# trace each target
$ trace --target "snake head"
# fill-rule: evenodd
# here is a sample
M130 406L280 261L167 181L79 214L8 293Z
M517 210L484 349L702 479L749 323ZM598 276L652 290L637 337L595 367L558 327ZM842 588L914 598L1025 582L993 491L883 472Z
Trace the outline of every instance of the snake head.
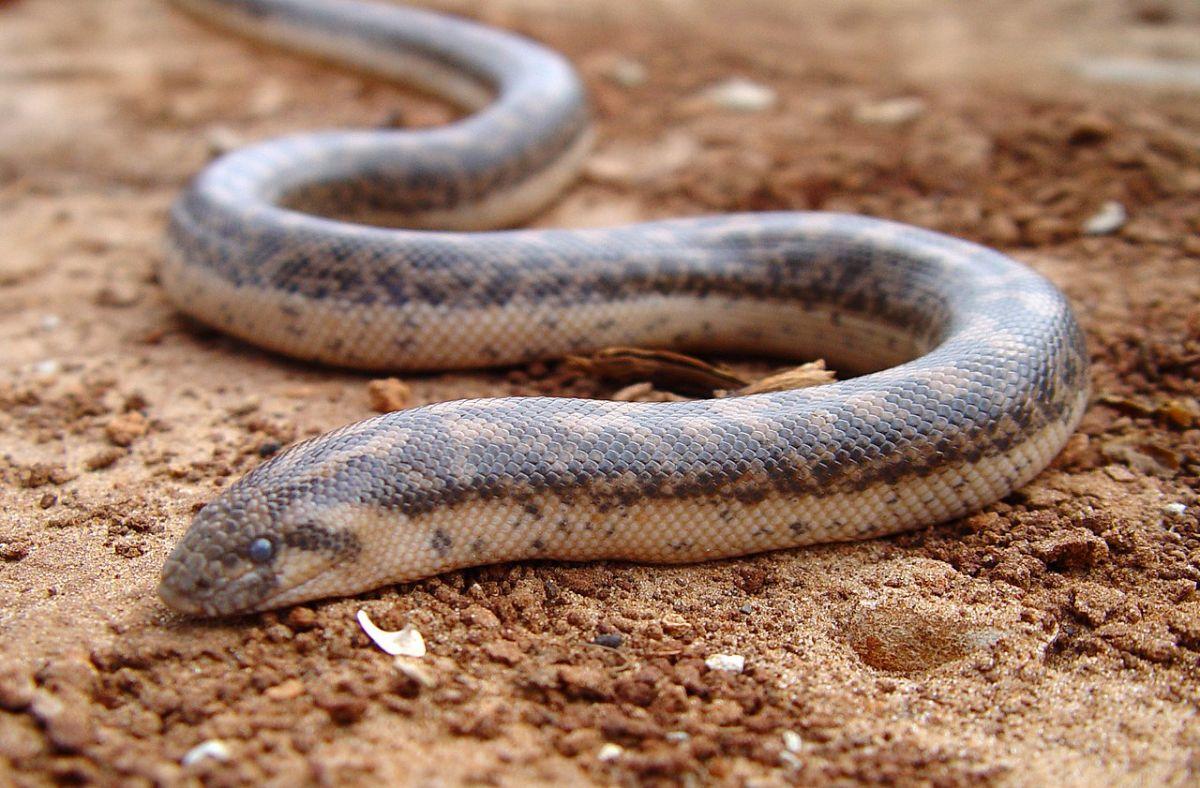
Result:
M311 495L258 483L262 475L254 472L202 509L163 566L159 594L171 608L196 616L225 616L252 612L326 595L322 582L329 568L360 551L358 540L336 508L316 506Z

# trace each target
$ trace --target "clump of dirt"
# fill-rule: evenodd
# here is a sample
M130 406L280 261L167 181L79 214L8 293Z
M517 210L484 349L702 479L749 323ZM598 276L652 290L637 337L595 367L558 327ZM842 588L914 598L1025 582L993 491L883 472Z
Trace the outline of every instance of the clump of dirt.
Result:
M451 117L439 103L210 31L150 0L71 3L24 0L0 5L2 70L12 89L0 97L0 336L5 350L0 385L0 769L17 782L455 782L780 783L843 780L921 782L1186 783L1196 781L1200 656L1200 276L1200 109L1181 87L1109 87L1060 70L1074 58L1165 53L1195 63L1196 21L1181 3L1037 3L930 10L868 0L797 8L764 0L731 11L722 4L544 3L528 0L439 4L542 39L579 63L598 111L601 141L584 178L539 224L581 226L730 210L842 210L893 218L994 245L1031 264L1067 291L1085 328L1094 363L1094 403L1064 454L1034 482L986 511L951 524L883 540L681 567L531 564L474 569L341 600L224 622L199 624L170 613L153 594L161 561L200 505L285 444L380 410L466 396L521 394L610 395L615 392L554 361L499 373L469 373L379 382L268 356L180 319L154 281L166 208L188 178L219 150L286 131L334 126L429 125ZM361 607L384 629L418 628L430 648L425 658L390 657L375 647L354 620Z

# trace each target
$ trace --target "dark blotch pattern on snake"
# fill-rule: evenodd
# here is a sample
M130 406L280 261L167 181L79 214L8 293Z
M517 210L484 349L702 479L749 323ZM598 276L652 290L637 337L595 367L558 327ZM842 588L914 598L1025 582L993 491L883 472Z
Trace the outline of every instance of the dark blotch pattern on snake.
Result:
M236 29L433 89L475 113L445 128L415 131L336 131L277 139L227 154L203 172L173 208L161 283L183 311L251 342L300 358L365 369L424 370L507 365L615 344L828 359L835 369L869 374L818 388L706 401L642 404L547 398L499 398L442 403L368 419L294 446L251 472L202 510L165 565L160 594L175 609L218 616L355 592L469 565L527 558L695 561L814 543L879 536L954 518L996 501L1040 472L1067 440L1085 408L1089 374L1082 336L1063 295L1045 279L1003 255L967 242L887 221L827 213L761 213L685 219L609 229L501 231L541 209L570 181L592 140L582 87L564 58L524 39L463 21L393 6L308 0L189 0L181 3Z

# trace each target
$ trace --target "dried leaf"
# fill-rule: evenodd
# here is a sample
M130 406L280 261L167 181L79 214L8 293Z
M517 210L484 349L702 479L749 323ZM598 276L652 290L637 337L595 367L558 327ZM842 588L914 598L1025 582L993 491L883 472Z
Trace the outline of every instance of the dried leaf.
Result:
M826 369L824 359L814 361L761 379L733 392L733 396L743 396L768 392L791 390L827 384L836 381L836 374L831 370Z

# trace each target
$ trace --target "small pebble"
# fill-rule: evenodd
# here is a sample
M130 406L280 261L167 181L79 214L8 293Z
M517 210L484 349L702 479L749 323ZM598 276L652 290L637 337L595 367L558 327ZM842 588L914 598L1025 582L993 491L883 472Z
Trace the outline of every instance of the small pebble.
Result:
M1120 202L1110 201L1104 203L1098 211L1083 223L1083 232L1088 235L1106 235L1114 232L1124 225L1128 218L1126 210Z
M597 636L592 642L593 644L607 648L617 649L623 644L623 637L618 633L605 633Z
M357 614L357 620L370 639L382 650L390 655L395 656L423 657L426 653L426 648L423 638L418 630L409 625L398 631L391 631L383 630L373 623L366 612L360 609Z
M224 762L230 761L231 753L228 746L223 741L216 739L209 739L195 746L182 756L181 764L186 767L208 759Z
M707 88L702 94L702 98L709 103L721 109L743 112L759 112L770 108L776 104L777 93L770 87L742 78L732 78Z
M375 412L386 413L401 410L408 406L411 396L411 388L397 378L375 379L368 383L367 391L370 406Z
M793 753L798 752L802 749L804 743L802 737L796 732L789 730L785 730L782 734L783 743L786 750Z
M1166 503L1162 508L1163 512L1169 516L1177 518L1182 516L1187 512L1187 507L1184 503L1177 502Z
M60 326L62 322L61 318L55 314L46 314L41 318L40 323L41 328L46 331L52 331Z
M613 62L608 70L607 74L612 81L623 87L630 88L639 86L646 81L647 73L645 66L639 62L630 58L622 57Z
M860 104L855 107L853 113L854 119L860 123L889 126L900 125L914 120L919 117L925 112L926 106L922 99L915 97L898 97L877 102Z
M745 603L739 608L739 612L744 615L748 615L752 614L754 609L751 603Z
M706 658L705 663L710 670L740 673L744 670L745 664L745 658L741 655L719 654L714 654Z
M669 742L678 743L686 742L690 740L690 734L685 731L671 731L666 733L664 738Z
M623 754L624 750L621 746L614 743L605 743L599 750L596 758L602 762L611 762L617 759Z
M58 374L61 370L61 364L56 360L49 359L37 362L33 366L34 372L39 375L49 376Z

